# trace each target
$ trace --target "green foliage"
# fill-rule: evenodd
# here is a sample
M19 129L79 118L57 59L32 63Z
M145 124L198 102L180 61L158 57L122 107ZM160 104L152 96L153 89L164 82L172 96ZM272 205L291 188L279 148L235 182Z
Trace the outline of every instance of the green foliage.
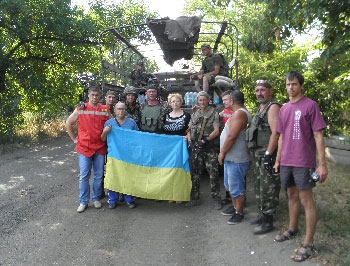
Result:
M98 43L100 34L103 29L143 23L147 17L157 17L155 13L148 11L146 3L134 0L120 1L107 5L101 0L90 1L90 8L87 12L80 7L71 7L69 0L56 1L44 0L1 0L0 5L0 74L0 138L12 135L15 129L24 122L24 113L31 113L37 117L47 118L54 117L75 106L82 91L81 85L75 77L82 73L91 73L96 77L100 77L100 68ZM298 70L306 75L306 96L317 101L329 125L328 134L349 134L350 95L349 88L349 36L349 2L340 0L280 1L273 0L247 1L190 0L186 2L185 14L199 16L205 21L228 21L236 25L239 31L239 83L248 100L247 104L252 111L257 105L253 89L255 80L263 78L269 79L273 85L275 97L282 102L287 102L284 77L289 70ZM322 41L314 47L303 45L297 48L292 42L296 34L310 29L316 25L322 33ZM143 43L149 40L148 32L125 26L121 31L122 35L137 43ZM111 36L103 39L106 50L102 53L107 56L115 37ZM312 49L318 50L322 56L308 57L308 52ZM223 39L228 51L231 47L230 40ZM225 48L220 48L218 52L226 54ZM202 24L202 28L208 28L209 24ZM234 28L232 34L236 34Z
M349 69L350 61L349 51L350 45L350 5L349 1L314 0L306 1L287 0L283 1L272 0L248 1L244 0L230 1L225 1L225 7L217 1L207 0L196 1L192 0L187 2L186 10L188 14L201 16L204 20L226 20L235 24L239 30L239 84L247 99L247 106L254 112L256 107L256 100L254 90L255 80L265 78L272 83L274 90L274 95L280 102L285 103L288 99L285 87L285 73L295 69L305 75L305 95L319 103L320 109L328 123L327 134L349 135L350 77ZM322 41L313 46L306 43L296 47L295 40L296 34L305 33L315 28L321 33ZM315 52L314 56L310 57L310 52Z
M124 1L118 5L105 5L103 1L94 1L88 12L79 7L71 7L69 0L56 1L46 0L2 0L0 4L0 43L2 48L0 52L0 90L1 110L0 138L4 139L14 133L14 128L20 126L23 122L23 112L30 113L43 119L55 117L76 104L82 91L79 81L75 78L78 73L91 73L98 77L100 70L99 54L97 45L100 32L105 28L118 26L124 24L126 20L131 23L143 23L148 14L142 4L134 0Z

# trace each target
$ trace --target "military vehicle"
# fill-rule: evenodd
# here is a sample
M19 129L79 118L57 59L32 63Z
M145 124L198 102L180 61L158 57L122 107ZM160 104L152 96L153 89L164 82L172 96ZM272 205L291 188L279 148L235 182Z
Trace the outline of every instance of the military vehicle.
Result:
M219 78L210 88L210 93L213 98L213 103L219 103L222 92L238 88L238 30L235 25L227 21L219 22L202 21L197 17L187 17L183 16L173 20L168 18L154 19L147 19L145 23L105 29L99 34L99 46L101 69L101 86L104 93L109 90L114 90L120 99L125 86L133 85L130 74L140 60L145 64L147 68L157 67L154 63L162 57L164 62L158 67L159 71L153 73L158 80L150 79L149 83L156 83L161 97L166 98L167 94L178 92L184 96L195 91L194 82L190 82L190 75L199 71L203 57L201 53L201 45L205 43L212 47L212 53L221 53L229 64L229 78L224 80ZM145 90L143 86L136 86L141 100ZM176 65L178 70L163 71L165 65L171 66ZM130 32L137 33L130 37Z

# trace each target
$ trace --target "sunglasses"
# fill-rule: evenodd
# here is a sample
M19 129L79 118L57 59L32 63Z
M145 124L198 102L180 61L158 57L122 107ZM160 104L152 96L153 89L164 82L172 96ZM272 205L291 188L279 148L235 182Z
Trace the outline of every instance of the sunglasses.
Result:
M264 84L269 82L266 80L258 80L257 79L256 84Z

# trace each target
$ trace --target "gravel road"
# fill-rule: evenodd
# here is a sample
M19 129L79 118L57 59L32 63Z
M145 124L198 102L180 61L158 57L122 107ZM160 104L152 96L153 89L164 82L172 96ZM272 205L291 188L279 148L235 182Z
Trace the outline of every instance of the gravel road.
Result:
M253 226L247 221L257 215L252 192L249 187L245 221L236 225L229 225L225 223L229 217L221 215L219 211L215 210L209 197L209 184L207 176L202 179L202 205L186 209L182 204L170 204L164 201L137 199L137 208L130 210L124 204L111 211L107 207L106 198L102 199L103 209L94 209L91 203L87 210L80 214L76 212L78 205L78 173L77 156L73 144L68 137L64 136L36 146L16 150L10 153L0 155L0 211L1 217L0 238L0 265L155 265L177 265L181 266L200 265L279 265L298 265L289 259L297 245L295 240L275 244L273 238L279 230L260 236L252 235ZM307 260L303 265L322 265L318 260Z

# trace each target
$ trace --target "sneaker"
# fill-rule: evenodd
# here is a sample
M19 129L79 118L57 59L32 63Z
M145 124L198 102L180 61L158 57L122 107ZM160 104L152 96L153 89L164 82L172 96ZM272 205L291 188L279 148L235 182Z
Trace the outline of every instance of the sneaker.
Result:
M195 206L200 204L200 200L190 200L192 201L188 201L185 205L185 207L190 207Z
M94 201L93 203L95 208L98 209L102 207L102 205L100 201Z
M217 210L219 210L223 208L223 206L221 200L222 199L219 200L214 203L214 208Z
M114 203L112 203L108 205L108 209L114 209L118 206Z
M236 211L235 207L232 205L231 206L221 212L221 214L226 216L230 216L234 215L234 214Z
M85 210L88 206L89 205L81 204L80 204L77 210L78 213L81 213L85 211Z
M233 225L239 223L244 219L244 215L236 212L227 222L227 224Z
M120 193L119 194L118 201L120 202L124 202L124 194Z
M136 207L136 204L133 202L126 202L126 206L127 205L129 209L132 209Z

